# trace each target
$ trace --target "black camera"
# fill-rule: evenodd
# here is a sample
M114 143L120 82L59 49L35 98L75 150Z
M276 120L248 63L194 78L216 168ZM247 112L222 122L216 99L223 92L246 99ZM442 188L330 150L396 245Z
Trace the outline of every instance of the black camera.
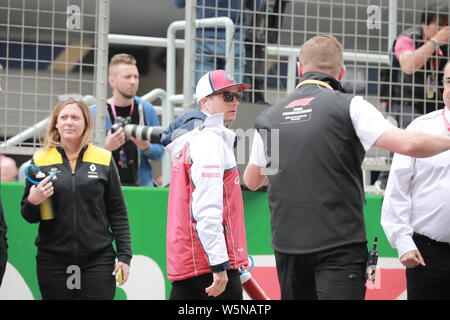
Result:
M124 131L126 136L131 136L139 139L148 141L152 143L161 143L161 136L164 131L164 127L156 127L140 125L131 124L131 117L125 117L118 116L115 121L111 128L112 133L116 132L118 129L122 127Z
M118 116L115 120L115 121L111 128L111 132L113 133L117 131L118 129L122 127L123 129L125 126L126 125L131 124L131 117L126 117Z

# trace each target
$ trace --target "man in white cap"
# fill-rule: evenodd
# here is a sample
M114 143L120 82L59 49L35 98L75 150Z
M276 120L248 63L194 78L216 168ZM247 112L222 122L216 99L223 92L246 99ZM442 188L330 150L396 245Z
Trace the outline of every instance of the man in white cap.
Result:
M172 288L170 299L242 299L242 288L238 269L248 264L246 242L243 203L236 160L233 151L236 134L225 126L236 119L237 108L241 98L241 91L248 89L250 85L235 82L231 76L223 70L216 70L207 73L199 80L196 90L196 96L201 111L190 112L177 118L165 132L166 149L172 156L172 172L169 196L166 246L168 279L172 281Z

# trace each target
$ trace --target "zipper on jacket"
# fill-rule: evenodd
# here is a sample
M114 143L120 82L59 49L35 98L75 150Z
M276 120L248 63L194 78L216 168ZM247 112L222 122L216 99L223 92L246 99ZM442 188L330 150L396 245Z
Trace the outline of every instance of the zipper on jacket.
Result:
M223 224L226 234L229 236L231 235L230 231L229 231L226 223Z
M80 166L82 161L83 153L84 155L85 148L83 148L80 152L78 157L76 161L75 167L72 171L72 184L73 200L74 198L73 205L74 227L74 257L75 263L77 260L77 244L78 240L77 223L77 212L76 207L77 209L76 202L76 179L75 175L77 170ZM70 167L70 162L69 165Z
M73 221L73 262L77 265L77 227L76 204L76 197L75 193L76 189L75 184L75 174L80 165L86 147L85 145L79 153L74 169L73 169L67 156L63 148L60 149L63 156L64 161L66 165L70 170L72 174L72 192L73 200L72 198L73 203L72 207Z
M74 228L73 227L74 246L73 250L74 261L76 264L77 258L77 221L76 212L76 208L75 185L75 171L72 171L72 184L73 204L73 210Z
M75 190L76 192L75 181L75 173L80 164L79 165L80 160L81 152L80 153L75 164L75 168L72 168L70 162L67 157L67 163L71 171L72 175L72 189L73 203L72 207L73 221L73 260L76 265L77 261L77 225L76 204L76 197Z

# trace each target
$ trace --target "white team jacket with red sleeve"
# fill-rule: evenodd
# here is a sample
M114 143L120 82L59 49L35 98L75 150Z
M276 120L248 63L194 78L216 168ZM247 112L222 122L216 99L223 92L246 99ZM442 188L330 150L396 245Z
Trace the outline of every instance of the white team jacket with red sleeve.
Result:
M248 264L244 218L244 210L238 170L233 150L236 134L223 126L223 114L217 114L208 117L201 126L183 135L176 139L165 148L172 156L172 172L169 195L166 245L168 278L172 281L181 280L211 272L216 272L228 269L235 269Z

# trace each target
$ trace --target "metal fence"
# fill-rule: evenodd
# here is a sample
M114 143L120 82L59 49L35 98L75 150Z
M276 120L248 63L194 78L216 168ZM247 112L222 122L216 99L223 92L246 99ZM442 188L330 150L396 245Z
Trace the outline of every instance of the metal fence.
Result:
M105 54L107 60L107 39L109 20L109 1L63 0L49 0L45 1L35 0L0 0L0 62L3 66L1 77L3 92L0 96L0 138L1 152L15 154L32 154L42 141L41 134L35 130L26 130L39 123L45 128L45 121L54 105L58 102L57 97L62 94L73 93L94 97L101 102L106 98L106 71L107 61L103 61ZM16 142L6 144L5 142L13 136L17 137Z
M432 0L291 0L242 0L224 1L229 4L223 9L216 6L223 1L210 0L186 0L186 20L172 23L167 34L167 39L135 37L131 35L109 35L109 0L0 0L0 62L4 67L0 80L4 91L0 96L0 153L31 154L40 143L41 136L31 127L46 118L60 94L75 92L90 97L99 104L106 100L108 43L126 43L132 45L167 46L167 78L165 90L146 95L163 97L161 107L157 107L165 126L181 110L174 105L181 105L185 108L195 107L193 93L197 78L211 68L224 68L234 73L237 79L251 83L253 87L244 100L255 112L247 112L247 124L250 128L261 108L275 102L294 90L297 81L296 65L299 48L306 40L320 33L331 33L343 44L345 61L348 71L342 82L348 93L363 96L393 120L416 117L427 110L414 111L403 107L407 103L424 103L418 98L399 97L394 100L391 92L393 85L399 84L400 88L404 85L392 76L401 74L403 70L392 65L392 46L397 36L410 28L421 26L421 10L438 1ZM390 153L374 148L368 152L363 167L367 170L389 170ZM174 78L180 76L174 53L177 48L184 51L183 92L176 92ZM95 141L100 144L105 135L101 126L95 130ZM18 136L16 140L25 142L5 144L8 139L25 131L29 136ZM433 107L441 109L443 102L436 97ZM397 109L390 108L393 102L400 103ZM413 82L413 86L420 88L425 86ZM98 117L105 116L99 111ZM435 70L439 75L443 70Z
M344 57L348 72L343 80L344 88L350 93L363 96L383 112L392 122L404 127L407 123L404 119L412 119L429 110L425 108L425 97L412 96L412 98L401 95L396 98L392 96L392 87L396 85L403 90L404 84L400 75L404 73L399 66L393 66L393 44L398 35L413 27L420 27L422 10L430 13L433 9L425 9L438 1L424 0L377 0L347 1L339 0L307 0L221 1L226 4L224 8L216 8L218 1L201 1L191 0L186 10L186 19L191 22L186 29L186 38L191 45L186 47L185 68L185 105L192 105L193 101L186 94L194 89L198 75L207 72L211 67L210 63L216 68L223 68L227 60L224 55L231 49L225 47L223 33L219 28L194 28L194 20L211 16L226 16L231 18L235 24L236 32L234 38L234 77L249 82L254 86L245 100L251 103L266 103L271 104L293 91L299 79L296 75L296 64L300 46L307 40L318 34L333 34L344 46ZM391 154L383 150L372 148L368 153L363 166L366 170L389 170ZM444 106L442 100L437 94L433 99L433 110ZM412 84L416 91L425 85L414 80ZM412 109L405 107L409 104L420 104L421 108ZM435 90L443 86L439 83L435 83ZM399 103L397 108L392 107L394 102ZM442 15L449 12L434 12ZM444 70L435 70L440 75ZM448 55L440 58L448 59ZM431 59L436 58L437 53Z

